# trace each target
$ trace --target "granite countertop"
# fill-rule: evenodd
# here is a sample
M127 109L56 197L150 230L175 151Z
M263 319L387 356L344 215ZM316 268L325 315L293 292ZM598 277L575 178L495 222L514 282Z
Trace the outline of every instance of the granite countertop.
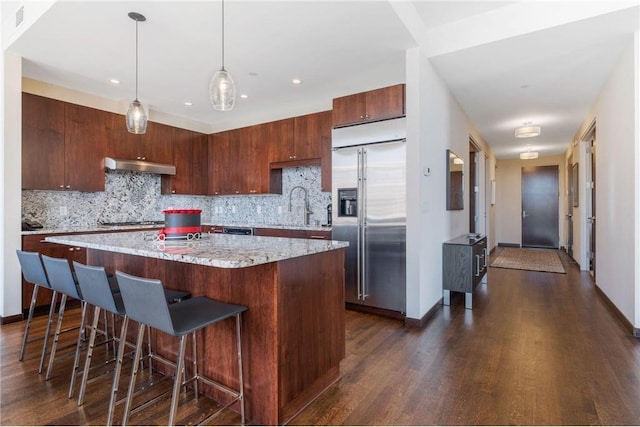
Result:
M161 229L163 225L152 224L150 225L134 225L112 226L103 226L99 225L91 226L71 226L55 228L45 228L32 231L22 231L22 235L54 234L77 233L93 233L100 232L107 233L113 231L151 229ZM215 226L237 227L262 228L300 230L317 231L333 231L330 226L313 225L305 226L264 224L248 223L227 223L221 224L203 223L202 226Z
M348 247L348 243L339 241L232 235L209 233L204 234L202 239L196 240L159 241L154 239L154 233L146 231L113 233L49 236L45 240L50 242L80 247L182 262L222 268L242 268Z

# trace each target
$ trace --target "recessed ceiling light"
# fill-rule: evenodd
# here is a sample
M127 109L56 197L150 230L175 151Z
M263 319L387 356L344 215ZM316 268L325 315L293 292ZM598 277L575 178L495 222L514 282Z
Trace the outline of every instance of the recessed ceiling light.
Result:
M184 104L186 106L192 106L193 104L193 103L189 101L185 101Z
M120 80L119 80L115 78L110 78L109 80L109 84L110 83L114 85L118 85L120 84Z
M240 97L240 98L245 99L249 98L247 97L249 96L245 94L241 94Z
M248 75L254 77L258 75L256 72L249 72Z
M292 79L292 83L296 85L298 85L302 83L303 82L299 79L296 78Z

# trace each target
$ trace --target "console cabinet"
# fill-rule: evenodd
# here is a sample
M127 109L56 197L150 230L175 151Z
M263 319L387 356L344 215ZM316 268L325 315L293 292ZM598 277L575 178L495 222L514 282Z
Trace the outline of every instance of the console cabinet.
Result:
M472 294L475 287L479 284L486 273L488 264L488 255L486 237L481 235L463 235L443 243L443 305L450 305L450 292L465 292L465 308L472 309Z

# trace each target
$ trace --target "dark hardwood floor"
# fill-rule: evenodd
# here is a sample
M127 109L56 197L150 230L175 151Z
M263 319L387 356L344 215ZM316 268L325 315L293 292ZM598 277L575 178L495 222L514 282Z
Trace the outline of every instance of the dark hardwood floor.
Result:
M295 425L640 425L640 340L631 336L598 295L588 273L581 272L561 253L568 274L545 273L489 268L488 285L481 285L474 295L473 310L465 310L462 294L453 294L451 306L439 309L424 329L407 328L400 321L347 311L347 353L341 365L342 378L291 421ZM49 382L37 373L38 343L31 344L24 362L17 361L24 322L1 326L0 421L3 425L87 424L98 425L105 423L110 377L89 385L85 404L80 408L67 395L72 357L56 362L54 376ZM195 423L216 406L208 398L184 403L179 410L178 423ZM167 422L168 404L163 402L138 414L131 420L133 424L163 424ZM230 411L216 422L223 424L239 424L239 417ZM40 316L35 324L42 330L45 318ZM121 404L115 420L120 420ZM192 398L190 392L183 400Z

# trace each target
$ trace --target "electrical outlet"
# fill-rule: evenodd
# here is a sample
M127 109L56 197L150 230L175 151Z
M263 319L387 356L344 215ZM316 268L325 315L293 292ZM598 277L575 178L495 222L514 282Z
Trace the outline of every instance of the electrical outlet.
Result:
M59 209L59 213L61 216L65 216L68 215L68 210L67 206L60 206Z
M256 210L258 215L262 214L261 213L261 206L257 206Z
M236 213L236 207L234 204L232 207L232 213Z
M282 213L282 206L278 206L277 208L277 212L280 216Z

